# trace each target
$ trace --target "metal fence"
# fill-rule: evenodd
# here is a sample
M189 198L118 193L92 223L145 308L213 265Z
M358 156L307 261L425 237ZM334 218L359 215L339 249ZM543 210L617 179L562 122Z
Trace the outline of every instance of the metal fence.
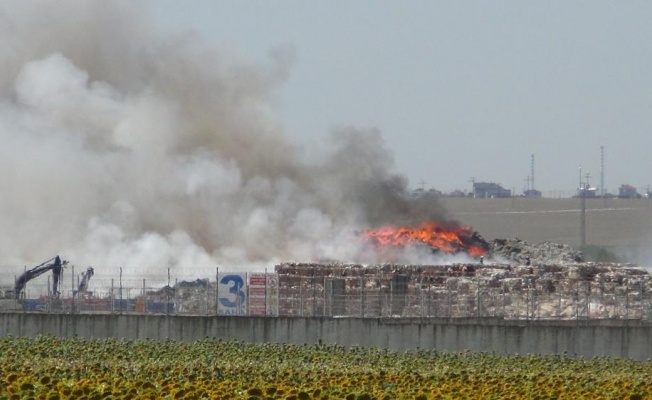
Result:
M11 276L0 276L0 281L6 290L1 309L26 312L76 313L142 313L180 315L249 315L315 317L352 317L375 318L381 317L442 318L496 317L510 319L652 319L652 283L648 275L631 276L611 282L599 282L587 280L550 280L531 275L501 279L483 276L453 276L430 278L397 274L387 274L352 276L299 276L272 272L250 273L213 271L212 276L192 280L175 277L169 269L155 276L127 275L121 270L116 277L99 276L92 279L87 292L77 293L75 275L65 275L59 296L51 294L49 278L28 283L18 300L5 294L11 293Z
M652 292L648 279L626 282L622 285L615 283L598 283L587 281L554 283L527 278L506 280L502 282L489 281L481 279L449 278L442 284L395 279L383 283L376 278L358 277L354 278L326 279L323 284L317 283L313 278L299 278L299 284L281 288L279 302L281 315L301 316L401 317L432 318L498 317L510 319L652 319Z

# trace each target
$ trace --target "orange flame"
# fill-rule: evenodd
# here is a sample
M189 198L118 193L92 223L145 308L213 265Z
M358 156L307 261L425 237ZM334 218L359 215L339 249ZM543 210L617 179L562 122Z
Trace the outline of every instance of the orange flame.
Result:
M443 252L450 253L465 252L472 256L476 257L481 256L487 253L487 248L486 243L476 235L472 228L459 226L445 227L435 222L424 222L419 226L414 228L408 227L401 227L387 226L374 230L369 230L362 232L362 237L370 241L379 250L383 250L387 248L405 247L417 244L424 244Z

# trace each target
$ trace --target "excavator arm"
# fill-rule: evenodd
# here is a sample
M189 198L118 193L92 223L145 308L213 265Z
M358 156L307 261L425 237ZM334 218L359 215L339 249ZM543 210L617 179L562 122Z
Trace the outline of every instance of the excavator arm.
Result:
M78 288L75 294L82 294L86 292L88 288L88 284L91 278L94 274L94 270L92 267L88 267L86 271L82 274L82 278L80 282L79 283Z
M43 263L31 269L26 271L16 279L14 290L14 295L16 299L19 299L22 292L27 282L51 270L53 274L53 295L59 295L58 289L61 277L61 270L69 261L61 261L60 257L56 255L56 257L46 261Z

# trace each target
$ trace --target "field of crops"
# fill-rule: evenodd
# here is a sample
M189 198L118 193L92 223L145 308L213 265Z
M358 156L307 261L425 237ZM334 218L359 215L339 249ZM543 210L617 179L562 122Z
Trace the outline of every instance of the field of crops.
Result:
M652 363L600 358L587 360L555 356L550 357L530 356L525 357L472 353L440 353L433 351L399 353L385 350L356 348L348 349L335 345L248 344L235 341L206 340L193 343L143 341L64 339L47 336L34 338L0 338L0 399L429 399L444 398L467 399L635 399L652 398Z

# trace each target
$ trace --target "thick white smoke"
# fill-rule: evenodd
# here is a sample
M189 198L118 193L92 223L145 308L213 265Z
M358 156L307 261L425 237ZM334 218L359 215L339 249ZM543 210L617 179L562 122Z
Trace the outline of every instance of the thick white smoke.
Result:
M123 267L137 271L160 270L168 267L187 272L220 266L229 269L271 267L276 261L352 258L357 247L350 235L357 229L412 218L432 217L439 209L411 209L405 201L406 180L392 172L392 156L384 147L379 132L372 129L341 128L332 133L321 160L308 162L299 149L290 142L273 116L272 102L275 90L288 73L291 54L276 52L271 66L255 65L226 50L214 48L192 36L172 36L153 26L143 17L147 10L131 3L90 1L58 2L4 2L0 7L0 51L6 57L0 69L0 249L4 265L34 265L57 254L81 266L96 265L96 272Z

